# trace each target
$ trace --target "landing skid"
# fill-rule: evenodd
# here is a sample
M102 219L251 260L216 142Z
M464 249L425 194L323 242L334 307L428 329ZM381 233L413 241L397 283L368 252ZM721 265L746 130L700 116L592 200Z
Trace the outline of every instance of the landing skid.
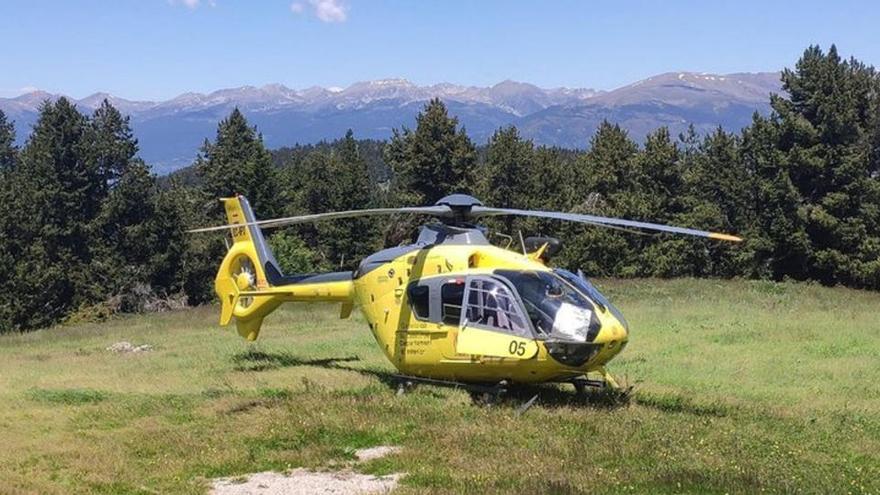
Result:
M459 389L468 391L475 404L489 406L498 402L508 391L510 384L507 380L503 380L495 384L477 384L396 374L391 376L397 387L396 395L401 396L419 384ZM603 379L595 380L588 379L586 375L560 381L559 383L571 383L574 387L578 396L584 396L588 388L628 394L629 390L623 391L611 375L603 369L599 369ZM517 412L518 416L523 414L537 401L539 393L537 394L519 408Z
M426 384L436 386L461 389L466 390L470 393L475 402L489 405L495 403L507 392L508 383L505 379L494 385L486 385L435 379L402 375L393 375L392 377L397 384L397 390L396 395L402 395L414 387L418 384Z
M586 375L580 377L576 377L565 381L572 383L579 396L586 392L587 387L601 389L620 390L620 386L610 373L609 373L603 368L599 368L597 371L602 374L602 380L592 380L587 378Z
M609 386L605 381L599 380L591 380L584 377L578 377L567 381L574 386L575 390L578 395L583 395L588 388L603 389Z

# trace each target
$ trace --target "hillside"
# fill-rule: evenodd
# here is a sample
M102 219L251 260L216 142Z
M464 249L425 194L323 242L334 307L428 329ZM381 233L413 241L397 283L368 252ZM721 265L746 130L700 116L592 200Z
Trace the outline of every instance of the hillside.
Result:
M397 493L621 493L877 493L880 489L880 338L876 322L880 294L803 284L683 279L670 280L597 281L631 321L631 344L611 365L612 371L636 387L630 405L611 406L575 399L569 387L542 387L537 404L520 417L516 409L537 390L516 390L508 401L492 409L474 406L465 392L425 386L398 398L385 379L391 370L360 317L338 321L336 306L291 306L268 319L259 343L242 342L231 329L216 328L217 307L202 307L182 312L125 317L101 324L73 325L0 338L0 489L14 493L204 493L211 478L302 467L331 468L352 459L354 449L384 444L403 446L402 453L356 466L367 473L407 473ZM153 345L150 352L118 354L105 349L118 341Z
M713 75L685 72L663 74L608 92L582 88L560 88L546 89L522 82L504 81L490 87L461 86L446 83L420 87L401 78L360 82L343 89L315 87L297 90L279 84L222 89L208 94L186 93L167 101L134 101L103 93L97 93L75 101L81 110L92 111L105 97L123 113L131 116L134 130L141 144L141 155L162 174L190 164L204 139L213 137L218 122L237 105L262 133L267 145L272 148L339 138L351 127L358 138L387 139L393 127L412 126L416 115L428 99L439 97L446 102L452 114L457 116L477 143L483 143L498 127L513 124L521 128L524 135L538 143L582 149L603 118L622 124L639 141L650 130L663 125L669 126L675 135L693 123L701 132L720 126L730 130L738 130L749 122L753 111L767 112L770 92L780 92L779 73ZM0 109L15 121L20 141L25 139L43 101L57 99L59 95L36 91L13 98L0 99Z

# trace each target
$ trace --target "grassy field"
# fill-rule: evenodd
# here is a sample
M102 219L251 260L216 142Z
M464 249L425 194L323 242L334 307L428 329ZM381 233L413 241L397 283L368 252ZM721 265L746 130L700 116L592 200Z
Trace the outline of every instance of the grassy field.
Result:
M398 493L694 493L806 492L811 493L880 493L880 294L807 285L738 281L674 280L598 281L629 318L632 329L630 345L609 369L636 387L629 405L612 407L574 397L569 387L545 387L537 405L522 416L515 414L528 389L495 408L476 407L463 391L424 387L398 398L382 378L391 371L360 317L338 321L336 306L292 306L268 318L260 341L250 345L216 324L218 308L205 307L176 313L118 318L107 323L60 327L23 335L0 337L0 493L204 493L210 478L297 467L326 467L350 459L354 449L381 444L403 445L403 453L358 466L368 473L407 472ZM155 346L153 352L115 355L104 348L122 340Z

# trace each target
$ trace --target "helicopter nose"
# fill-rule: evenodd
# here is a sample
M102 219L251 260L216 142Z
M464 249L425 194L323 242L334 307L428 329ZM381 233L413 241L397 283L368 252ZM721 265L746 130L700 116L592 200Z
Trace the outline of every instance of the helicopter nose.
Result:
M593 342L597 344L604 344L606 349L619 351L628 340L628 331L625 325L615 319L604 324Z
M593 343L601 345L602 352L600 352L600 361L606 362L618 354L626 347L628 337L628 333L625 326L618 321L611 321L602 326L602 328Z

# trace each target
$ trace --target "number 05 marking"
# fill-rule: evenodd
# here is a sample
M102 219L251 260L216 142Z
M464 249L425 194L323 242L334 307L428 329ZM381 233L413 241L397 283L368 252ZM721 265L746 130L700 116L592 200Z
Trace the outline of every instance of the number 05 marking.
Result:
M523 342L511 341L508 349L510 354L514 355L523 356L526 351L526 344Z

